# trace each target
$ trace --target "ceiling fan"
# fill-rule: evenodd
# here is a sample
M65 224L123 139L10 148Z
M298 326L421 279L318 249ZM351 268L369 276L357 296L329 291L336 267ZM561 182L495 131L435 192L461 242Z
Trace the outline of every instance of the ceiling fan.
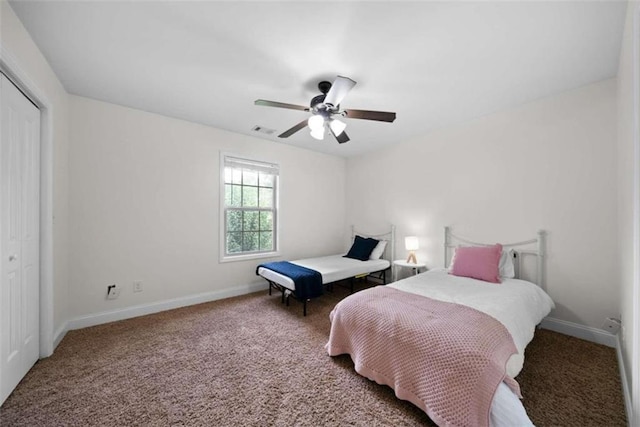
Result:
M310 103L310 107L259 99L255 101L255 105L283 108L312 112L311 117L302 121L278 136L285 139L307 126L311 129L311 136L319 140L323 140L326 127L339 143L344 143L350 140L345 132L346 124L336 117L371 120L387 122L394 122L397 113L389 112L348 109L340 110L340 104L344 98L356 84L352 79L338 75L333 83L326 81L321 81L318 85L321 94L314 97Z

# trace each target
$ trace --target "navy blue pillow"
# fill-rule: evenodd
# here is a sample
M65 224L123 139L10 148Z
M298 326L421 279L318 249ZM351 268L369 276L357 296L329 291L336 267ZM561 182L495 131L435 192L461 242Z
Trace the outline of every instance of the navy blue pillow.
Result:
M354 242L348 253L343 257L346 257L359 260L364 261L368 260L372 252L377 245L379 241L375 239L371 238L364 238L360 236L356 235Z

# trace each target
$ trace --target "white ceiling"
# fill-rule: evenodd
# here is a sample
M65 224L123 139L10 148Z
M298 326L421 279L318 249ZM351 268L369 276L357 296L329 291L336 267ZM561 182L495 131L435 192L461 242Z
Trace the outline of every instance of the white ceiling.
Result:
M627 2L612 1L502 2L300 2L138 1L119 2L81 1L11 1L11 5L44 54L68 92L75 94L336 155L354 156L440 128L603 79L616 76ZM395 111L398 115L394 124L347 119L350 142L340 145L331 138L316 142L305 129L285 140L277 135L305 118L308 112L254 106L258 98L305 105L318 93L317 82L334 79L336 75L347 76L359 82L342 103L343 108ZM272 137L251 131L254 124L277 130Z

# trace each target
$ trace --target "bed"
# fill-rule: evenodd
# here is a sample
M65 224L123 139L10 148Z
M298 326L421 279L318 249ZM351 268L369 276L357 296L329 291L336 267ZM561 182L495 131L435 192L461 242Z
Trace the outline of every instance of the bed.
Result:
M430 418L440 426L515 426L532 425L520 400L520 389L514 379L523 367L525 346L532 340L536 325L554 308L553 302L544 290L544 232L539 232L535 239L504 245L482 244L458 237L447 227L445 231L445 268L432 270L388 285L368 289L341 300L331 313L331 332L326 348L330 356L349 354L354 362L355 371L370 379L393 388L397 397L411 402L425 411ZM468 276L479 275L482 280Z
M357 241L361 239L374 240L379 242L365 260L346 257L345 253L334 255L281 262L259 264L255 272L269 283L269 296L274 289L281 292L281 301L289 305L290 296L303 303L303 316L307 315L307 302L313 298L319 297L327 287L331 290L332 284L349 278L350 292L353 293L355 279L360 278L374 277L380 280L383 284L387 284L387 277L395 255L395 227L391 226L388 232L378 234L365 233L351 226L351 248L347 254L351 253ZM296 268L309 270L308 274L316 276L318 283L301 283L314 288L303 288L295 275L297 272L288 269Z

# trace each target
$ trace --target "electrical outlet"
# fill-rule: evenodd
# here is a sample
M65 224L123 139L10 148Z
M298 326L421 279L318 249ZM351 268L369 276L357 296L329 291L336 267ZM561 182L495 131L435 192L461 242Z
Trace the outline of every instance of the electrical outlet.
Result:
M119 297L120 293L120 288L115 285L117 284L112 284L107 286L107 293L106 298L111 300L116 299Z
M621 325L621 321L619 319L611 318L606 318L603 324L602 329L606 330L612 334L617 334L620 329Z
M142 292L143 290L143 282L141 281L134 281L133 284L133 292Z

